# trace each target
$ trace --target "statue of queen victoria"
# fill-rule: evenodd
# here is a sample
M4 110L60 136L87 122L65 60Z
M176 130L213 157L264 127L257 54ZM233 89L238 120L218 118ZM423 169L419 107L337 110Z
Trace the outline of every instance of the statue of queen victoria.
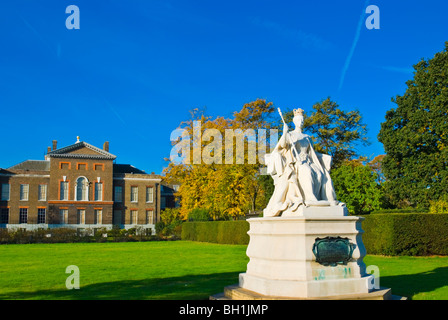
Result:
M267 172L273 177L275 189L273 194L267 206L264 210L264 217L283 216L293 216L300 215L297 209L301 206L328 206L345 205L337 201L330 174L330 170L332 158L328 155L319 153L314 150L311 137L302 132L304 117L302 109L294 109L294 113L293 122L295 126L294 130L289 132L287 126L279 109L284 125L283 134L272 152L266 155Z

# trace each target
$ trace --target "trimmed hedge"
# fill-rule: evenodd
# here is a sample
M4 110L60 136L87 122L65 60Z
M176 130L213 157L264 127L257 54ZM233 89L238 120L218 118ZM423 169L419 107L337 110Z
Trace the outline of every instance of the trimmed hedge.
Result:
M392 214L376 214L367 216L362 225L365 232L363 235L363 240L368 254L395 255L409 255L413 256L432 255L448 255L448 214L433 214L427 213L421 214L417 213L407 214Z
M181 236L182 240L186 240L217 243L224 244L240 244L247 245L249 242L249 236L247 233L249 230L249 223L244 220L239 220L237 221L221 221L199 222L184 222L182 225L182 232Z
M142 241L165 240L156 236L140 234L137 234L137 228L125 229L116 229L108 230L104 229L98 230L93 236L89 231L79 232L75 229L71 228L64 228L42 229L32 230L10 229L0 228L0 244L21 244L44 243L82 243L95 242L99 243L110 242L131 242ZM108 235L106 237L102 235Z
M398 213L408 213L406 214L415 213L427 213L429 212L428 209L420 208L406 208L402 209L385 209L375 210L370 213L371 214L388 214L393 213L397 214Z
M368 254L385 255L408 255L412 256L435 255L448 255L448 214L411 213L407 214L399 213L390 213L386 214L373 214L365 216L362 226L364 231L363 238L363 242L366 248ZM247 233L249 229L249 223L246 221L214 221L210 222L185 222L182 226L182 239L187 240L227 244L242 244L247 245L249 242L249 237Z

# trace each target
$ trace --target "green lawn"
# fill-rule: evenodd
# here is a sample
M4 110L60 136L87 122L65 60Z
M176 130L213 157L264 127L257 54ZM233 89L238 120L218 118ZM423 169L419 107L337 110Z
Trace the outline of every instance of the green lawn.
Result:
M181 241L169 242L88 243L76 244L48 244L4 245L0 246L0 299L208 299L210 294L221 292L224 286L237 282L239 272L244 271L247 263L245 256L246 246L219 245ZM69 264L79 266L80 276L80 289L67 290L65 283L68 276L64 271Z
M207 299L211 295L222 291L225 286L238 282L238 274L245 271L248 260L245 254L246 246L240 245L223 245L182 241L167 242L99 243L71 244L0 245L0 299L184 299ZM389 257L369 256L365 258L366 265L377 265L380 270L380 286L392 287L393 294L408 296L414 299L448 299L448 257ZM77 265L80 271L80 290L67 290L65 283L68 276L64 271L68 265Z
M380 272L380 286L392 288L392 294L405 296L413 300L448 300L448 256L438 257L395 257L373 256L368 255L363 261L368 265L378 265Z

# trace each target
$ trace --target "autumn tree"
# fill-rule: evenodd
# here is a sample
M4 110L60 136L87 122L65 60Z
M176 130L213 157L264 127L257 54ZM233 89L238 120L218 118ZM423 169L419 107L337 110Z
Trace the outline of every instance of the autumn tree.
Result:
M385 182L385 179L382 167L382 163L385 157L385 154L381 154L373 158L368 164L371 169L376 173L377 181L380 185L381 184Z
M386 180L385 186L395 205L399 207L409 206L418 207L428 207L430 202L440 198L448 191L448 45L446 41L444 51L435 54L433 58L428 60L423 59L414 66L414 78L406 82L407 88L403 95L398 95L391 100L398 106L387 112L378 137L379 141L383 143L386 155L382 163L382 167Z
M179 127L190 140L186 139L189 151L184 155L181 163L170 162L168 166L164 171L167 179L180 182L180 187L177 195L180 201L181 206L180 213L185 220L193 209L200 208L207 210L214 219L234 219L257 207L258 203L262 203L263 190L258 183L259 175L260 161L251 162L253 154L249 152L250 144L261 142L249 134L259 129L269 129L268 117L274 110L272 103L258 98L258 100L245 104L240 111L234 113L232 118L218 117L214 119L196 110L191 113L191 119L181 123ZM238 137L230 139L232 154L227 158L227 151L221 146L225 143L230 143L224 140L229 138L229 133L240 132L247 135L243 144L243 153L237 153ZM179 140L172 143L178 144Z

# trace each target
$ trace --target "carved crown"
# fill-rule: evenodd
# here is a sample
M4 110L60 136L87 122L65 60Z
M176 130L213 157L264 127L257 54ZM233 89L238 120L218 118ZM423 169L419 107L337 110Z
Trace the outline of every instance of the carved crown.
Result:
M299 116L297 115L303 116L304 110L300 108L296 109L293 110L294 116Z

